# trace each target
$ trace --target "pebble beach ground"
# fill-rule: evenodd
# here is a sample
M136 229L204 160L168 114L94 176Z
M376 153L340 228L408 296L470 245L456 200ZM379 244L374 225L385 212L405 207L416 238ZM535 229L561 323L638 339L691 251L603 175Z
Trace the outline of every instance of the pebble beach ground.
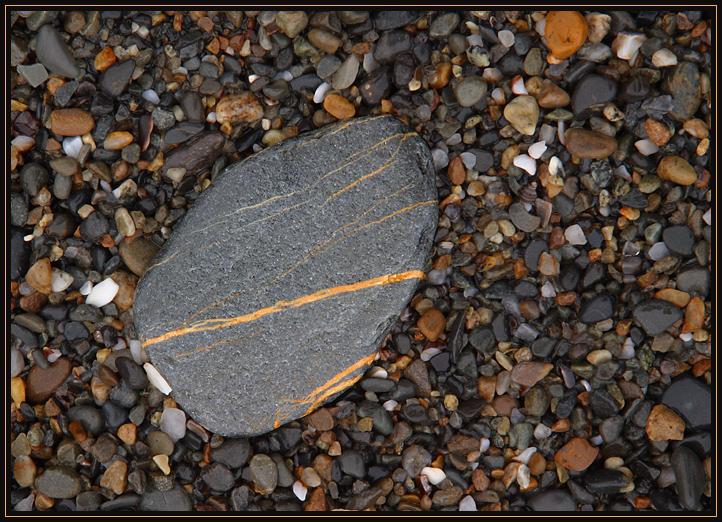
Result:
M710 126L712 122L711 11L70 11L9 11L10 140L9 206L10 334L10 507L17 511L173 510L220 511L355 510L396 511L698 511L711 509L712 399L711 273L713 234ZM394 115L421 136L431 149L439 198L439 222L426 275L363 378L332 403L266 434L248 439L226 439L205 429L178 406L138 340L132 317L136 283L189 208L225 167L281 141L340 120L376 114Z

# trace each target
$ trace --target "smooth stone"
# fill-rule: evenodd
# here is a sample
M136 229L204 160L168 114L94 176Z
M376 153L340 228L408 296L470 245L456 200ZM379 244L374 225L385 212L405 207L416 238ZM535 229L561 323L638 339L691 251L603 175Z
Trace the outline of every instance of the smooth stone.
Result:
M261 494L266 495L272 493L276 488L278 484L278 473L277 464L268 455L262 454L257 454L252 457L249 465L251 478L257 491Z
M666 90L672 95L673 101L673 108L669 114L678 121L685 121L693 117L701 103L702 98L701 75L698 66L690 62L685 61L678 64L673 71L666 84Z
M614 153L617 149L617 142L614 138L602 133L579 128L569 128L565 134L565 146L570 153L582 159L605 159Z
M602 107L615 98L617 91L617 84L612 80L603 76L595 74L589 74L576 84L571 100L572 109L575 115L579 117L588 114L591 110L604 108Z
M38 63L30 65L18 65L17 68L18 73L22 75L25 79L32 87L36 87L45 82L48 78L48 73L43 64Z
M614 300L607 294L603 294L595 296L591 299L584 302L580 309L579 317L581 322L588 324L600 322L612 317L614 312Z
M65 467L52 467L45 470L45 472L36 479L35 486L39 492L51 498L58 499L64 499L73 498L80 493L82 486L80 478L76 472L69 468Z
M710 272L704 268L692 268L678 273L676 283L677 289L692 294L697 294L706 298L709 294L710 284Z
M697 430L705 430L710 428L711 424L711 395L710 388L700 380L690 377L683 377L673 382L665 391L662 397L662 403L679 413L685 420L689 428Z
M169 153L162 168L164 174L171 168L186 168L186 175L196 175L211 167L214 161L218 158L225 143L225 136L219 132L209 131L197 135Z
M687 510L696 510L700 509L699 501L705 489L706 477L703 465L700 459L690 448L683 446L678 446L672 454L671 461L675 476L680 505Z
M36 44L36 54L37 58L49 71L68 78L74 78L80 75L80 70L77 66L73 57L67 45L55 28L51 25L47 24L39 28Z
M28 402L32 404L39 404L44 402L52 396L55 391L67 378L70 374L72 368L72 364L69 359L63 357L59 359L46 368L42 368L39 366L33 366L28 375L26 385L26 393Z
M525 209L523 204L519 202L514 202L509 208L509 216L513 224L522 231L529 233L533 232L541 225L541 218L531 214Z
M214 462L218 462L227 466L232 469L236 469L245 465L252 453L252 449L248 439L243 438L241 439L226 439L221 446L212 450L212 458Z
M418 12L414 11L379 11L375 13L374 24L376 30L381 31L403 27L415 21L420 16Z
M530 136L534 134L539 117L539 107L535 98L528 95L522 95L516 97L507 104L504 108L504 117L512 126L516 130L522 134Z
M592 494L602 495L613 494L617 493L629 483L629 479L620 471L615 469L599 469L588 473L584 477L587 488Z
M72 421L80 422L87 431L93 434L99 434L103 429L105 422L102 413L95 407L87 405L72 406L68 411L68 418Z
M159 247L151 241L143 237L139 237L133 240L126 239L121 242L119 248L119 253L122 260L128 268L139 277L143 275L158 251Z
M130 81L136 63L131 59L115 64L103 72L99 80L98 85L104 92L111 96L115 97L119 96L124 92Z
M172 489L165 491L160 491L156 489L148 490L143 495L139 507L141 511L191 511L194 507L191 499L183 488L177 484Z
M187 413L211 431L227 436L248 436L263 433L310 412L339 393L373 361L378 344L410 298L424 268L437 218L436 194L430 153L422 141L391 117L359 118L285 141L224 171L182 220L138 285L134 313L137 330L153 364L172 387L174 397ZM205 330L203 321L223 316L227 321ZM398 254L391 259L381 253L392 249ZM327 315L332 314L334 327L328 328ZM323 352L313 348L324 344Z
M663 240L669 251L676 255L684 257L692 256L695 242L694 235L691 229L685 225L676 225L666 228L663 232Z
M392 63L395 57L412 49L412 44L411 36L407 32L399 30L391 30L383 33L376 43L373 54L376 61L381 64Z
M469 76L460 81L453 84L453 91L459 105L463 107L470 107L478 103L487 93L487 84L481 77L475 76Z
M531 496L527 502L528 506L535 511L576 511L576 503L572 497L567 491L561 490L548 490Z
M656 299L651 299L636 306L633 311L633 316L635 320L645 331L649 336L655 336L663 332L673 324L682 318L683 312L673 304L667 301Z
M227 467L220 463L214 462L203 468L201 474L201 478L211 490L215 491L224 492L233 488L234 484L234 479L233 474Z

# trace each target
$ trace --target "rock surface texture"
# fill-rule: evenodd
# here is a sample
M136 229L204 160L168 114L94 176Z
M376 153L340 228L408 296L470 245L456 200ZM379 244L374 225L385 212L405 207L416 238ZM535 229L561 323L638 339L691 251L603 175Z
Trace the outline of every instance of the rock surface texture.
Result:
M214 432L227 436L257 435L309 413L354 383L375 357L378 346L422 279L437 220L437 201L432 161L426 144L392 117L371 117L340 123L269 148L225 170L187 215L141 279L136 295L135 319L140 337L153 363L173 388L173 397L198 421Z

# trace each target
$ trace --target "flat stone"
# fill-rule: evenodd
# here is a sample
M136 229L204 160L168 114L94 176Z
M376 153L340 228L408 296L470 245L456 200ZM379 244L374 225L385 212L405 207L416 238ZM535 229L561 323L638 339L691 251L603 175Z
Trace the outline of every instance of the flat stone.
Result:
M683 446L679 446L674 451L671 458L671 462L675 476L680 505L687 510L699 510L699 501L705 489L706 477L703 465L698 456L690 448Z
M606 294L600 294L583 303L580 309L579 318L581 322L588 324L599 322L612 317L614 309L614 301L612 297Z
M695 245L694 235L691 229L685 225L677 225L666 228L663 233L663 240L665 244L670 252L679 256L691 256L693 253L694 243Z
M653 407L647 419L646 426L646 432L649 439L653 441L682 440L684 437L685 424L682 418L669 408L661 403Z
M132 240L126 239L121 242L119 248L119 253L123 261L130 270L138 276L142 276L145 272L158 250L158 246L151 241L142 237Z
M602 133L579 128L571 128L566 131L565 136L565 146L570 153L582 159L605 159L617 150L617 143L614 138Z
M45 402L66 379L70 374L72 367L71 362L65 358L60 358L47 368L42 368L39 366L33 366L28 375L26 385L26 393L28 402L32 404L39 404Z
M595 74L589 74L576 84L571 100L572 109L575 115L581 117L588 115L590 111L603 108L605 104L615 99L617 91L617 84L612 80L603 76Z
M555 462L569 470L576 471L582 471L588 468L592 464L599 453L599 448L593 446L585 439L574 437L561 448L557 452L554 458Z
M123 93L130 81L131 76L135 67L135 62L131 59L118 63L112 66L103 72L98 83L99 87L105 92L111 96L116 97Z
M160 491L156 489L148 490L143 495L139 507L141 511L191 511L193 507L193 503L188 495L180 485L176 485L168 491Z
M652 299L636 306L633 312L633 316L636 322L646 331L648 335L654 336L663 332L682 317L682 311L670 302L657 299Z
M174 398L188 414L213 432L228 436L248 436L263 433L311 412L351 385L374 359L378 345L411 296L422 274L438 217L431 155L421 140L391 117L357 118L284 142L227 169L201 197L176 229L138 285L134 312L136 328L154 365L171 386Z
M576 503L572 497L567 491L561 490L549 490L534 495L530 497L527 503L532 510L537 511L576 511Z
M36 44L36 55L38 60L51 72L69 78L74 78L80 75L80 70L75 63L75 61L67 45L55 28L49 24L41 26L38 32Z
M81 482L80 478L76 472L69 468L63 467L53 467L45 470L45 472L36 479L35 486L39 492L51 498L58 499L74 498L81 490Z
M680 121L684 121L689 119L697 112L702 100L701 75L698 66L690 62L681 62L675 68L666 85L667 91L673 96L673 109L670 113L671 116Z
M689 427L696 430L707 429L711 426L711 413L712 409L710 388L700 380L690 377L684 377L672 383L665 391L662 397L662 403L680 414L686 421Z

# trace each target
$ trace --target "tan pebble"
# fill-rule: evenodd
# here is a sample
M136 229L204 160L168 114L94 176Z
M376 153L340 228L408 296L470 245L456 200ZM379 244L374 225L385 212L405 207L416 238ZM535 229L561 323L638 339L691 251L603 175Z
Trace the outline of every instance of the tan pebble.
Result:
M50 294L52 290L51 279L52 281L52 269L50 261L48 258L41 258L32 265L26 274L25 278L27 283L34 289L43 294Z
M355 114L356 110L352 103L342 96L337 94L332 93L327 95L324 99L323 104L324 109L330 114L339 120L352 118Z
M155 455L152 459L160 470L166 475L169 475L171 471L169 464L169 459L167 455Z
M656 146L660 147L666 144L672 138L672 133L667 125L657 120L649 118L644 122L644 127L648 137Z
M657 173L660 178L681 185L686 186L694 184L697 180L697 174L693 167L684 159L679 156L667 156L662 159L658 165L657 169Z
M670 288L664 288L657 291L654 296L655 298L663 300L670 302L676 306L680 308L684 308L689 302L691 296L687 293L676 289Z
M703 299L698 296L693 296L687 305L685 311L684 322L682 330L683 333L692 332L703 328L705 319L705 305Z
M120 150L124 148L133 142L133 136L130 132L124 131L115 131L108 134L105 139L103 145L106 150Z
M34 482L37 470L37 468L32 458L28 456L19 456L15 458L13 466L13 479L22 487L31 487Z
M117 433L118 438L126 444L131 445L135 443L137 439L137 428L135 424L131 423L125 423L118 428Z
M217 104L215 108L216 118L219 123L239 123L244 122L251 123L260 120L263 116L263 107L256 97L251 92L244 92L223 97Z
M122 460L114 460L108 467L100 479L100 486L109 490L118 495L122 494L125 490L127 485L127 478L128 466L126 462Z
M658 404L653 407L648 417L646 425L646 432L649 439L653 441L682 440L684 437L685 424L683 419L672 410L663 404Z
M436 341L443 332L446 324L446 319L441 311L435 308L431 308L425 312L417 322L417 326L424 336L431 341Z
M449 164L447 171L448 177L451 183L455 185L460 185L465 182L466 176L466 172L461 156L456 155Z

